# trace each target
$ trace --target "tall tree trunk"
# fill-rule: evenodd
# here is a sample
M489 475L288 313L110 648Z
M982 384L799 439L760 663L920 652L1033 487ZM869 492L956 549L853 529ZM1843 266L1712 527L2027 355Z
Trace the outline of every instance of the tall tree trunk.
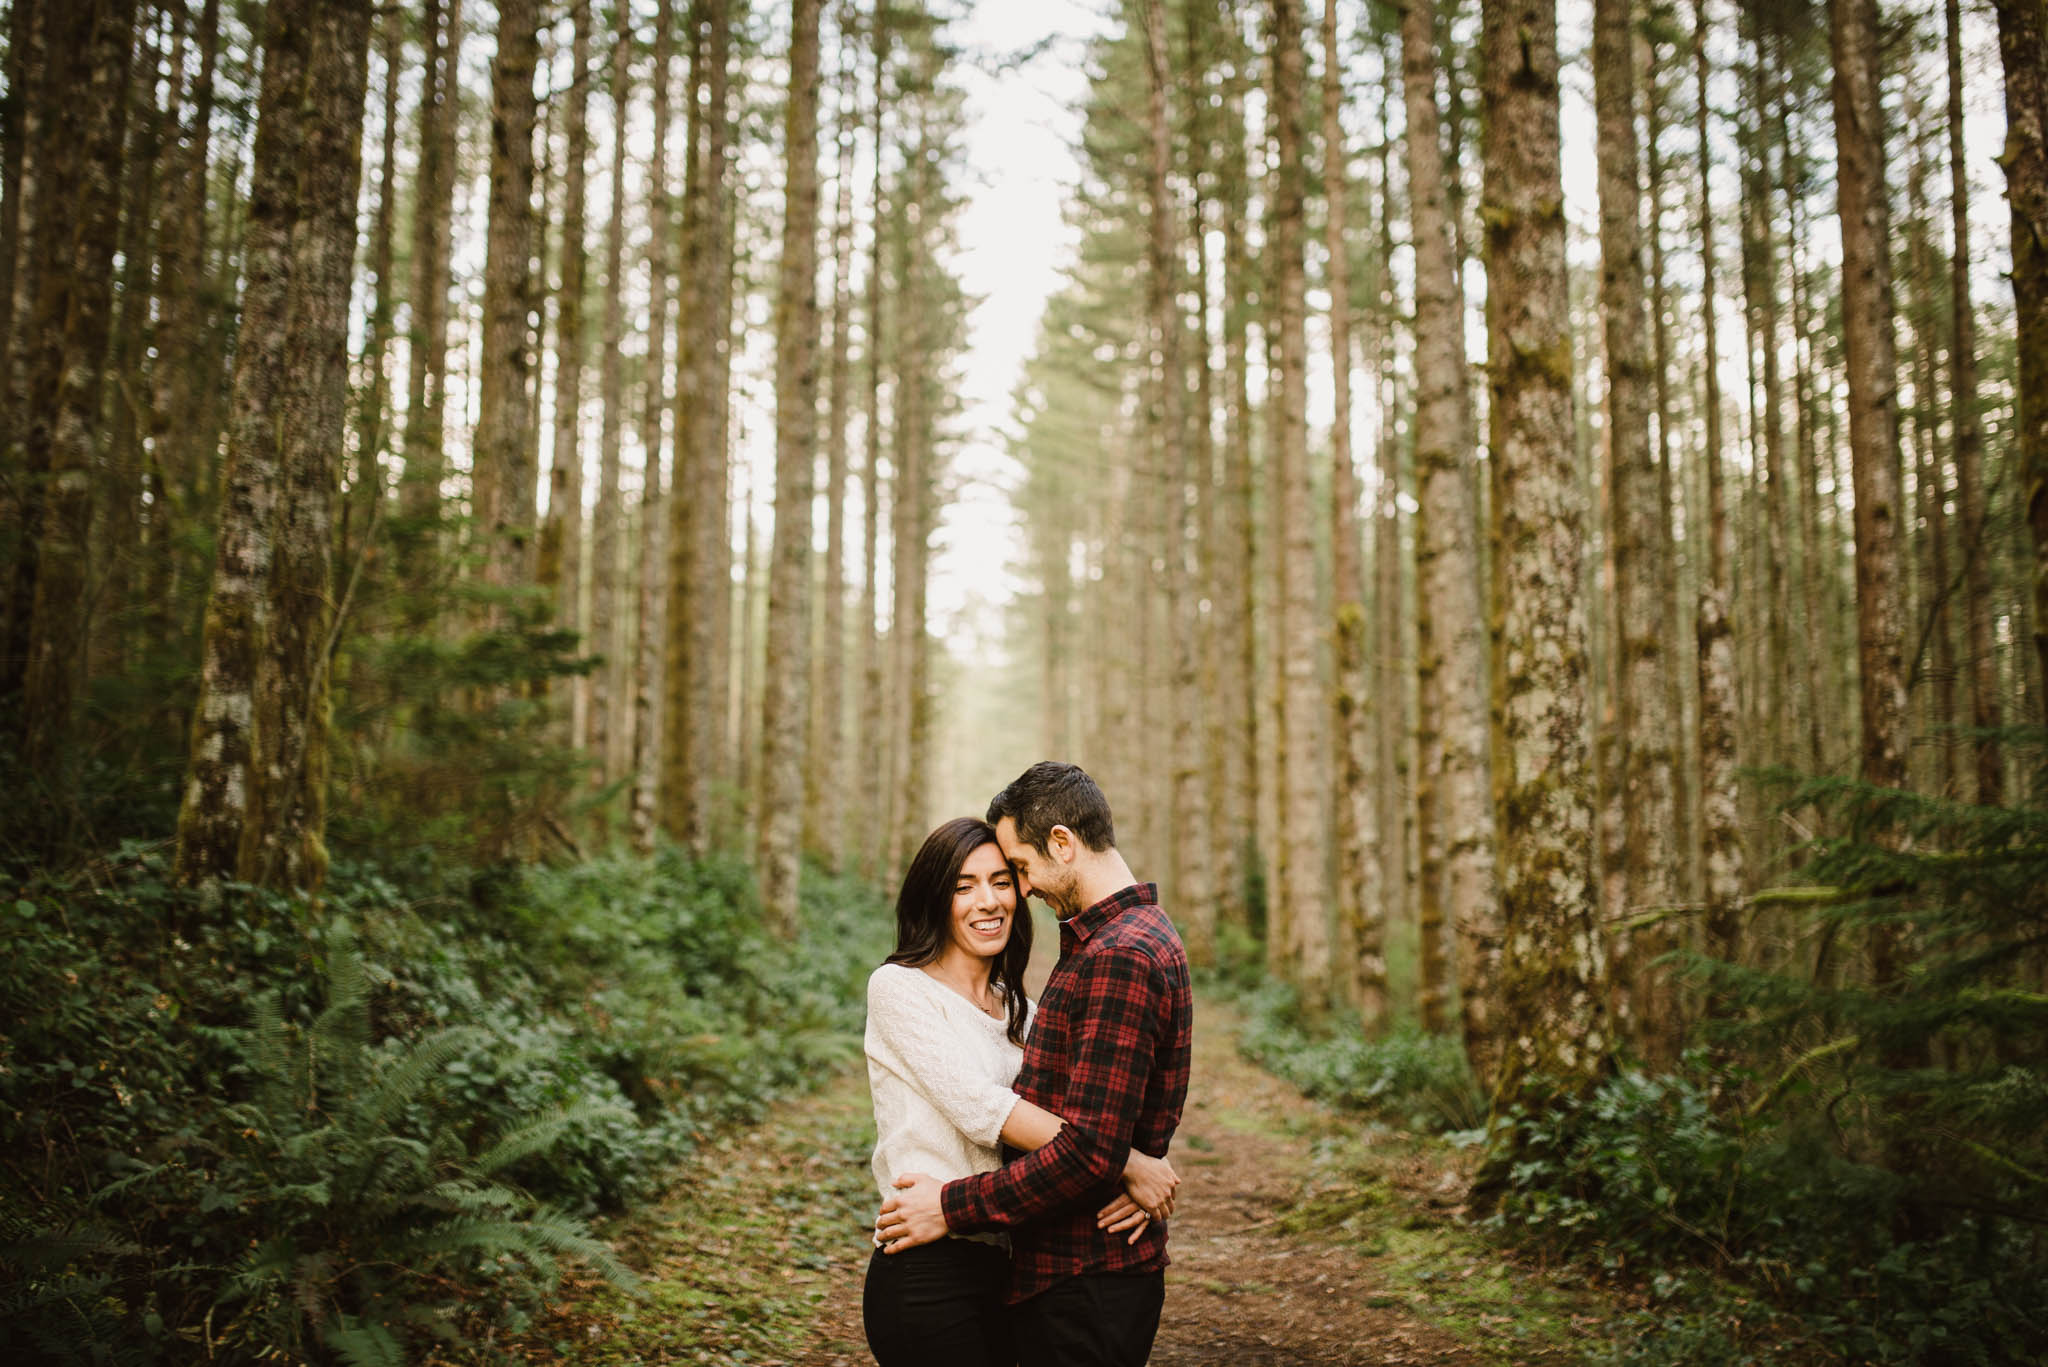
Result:
M459 114L463 0L425 0L425 57L420 112L420 150L414 190L404 467L399 502L404 522L396 537L401 574L413 603L409 614L416 629L428 620L434 581L441 572L440 537L442 485L447 470L444 446L453 215Z
M305 132L298 157L299 207L290 235L285 370L277 393L280 481L274 522L269 620L256 692L256 730L261 742L261 833L254 881L317 895L328 869L324 837L329 751L329 669L335 626L332 555L334 510L347 422L348 378L347 349L370 34L375 10L372 0L322 0L304 16L312 30L304 104Z
M39 535L23 552L36 558L23 699L24 763L51 783L66 825L75 776L74 715L86 664L94 479L101 415L101 387L112 320L113 264L117 248L132 53L135 45L135 0L96 0L85 57L90 83L72 95L85 105L77 148L78 194L61 213L74 230L64 268L71 276L54 401L46 413L31 412L31 469L47 468Z
M1745 874L1735 762L1736 673L1733 635L1729 620L1731 548L1722 477L1722 399L1719 382L1717 267L1711 187L1711 146L1707 0L1695 0L1694 45L1698 131L1699 229L1702 256L1705 564L1700 578L1696 622L1699 705L1698 726L1702 882L1705 901L1704 923L1709 953L1733 961L1739 946L1740 906Z
M548 512L539 537L536 581L553 596L555 623L571 632L578 630L581 569L583 478L579 443L583 393L586 200L589 151L590 11L587 5L572 6L571 80L567 91L564 197L556 319L554 425ZM576 684L568 682L561 700L558 726L563 739L574 740Z
M207 479L219 432L207 418L210 385L220 358L216 329L206 316L212 304L206 266L211 137L215 100L213 87L219 48L219 0L205 0L194 37L199 53L199 68L184 105L191 115L166 185L165 205L157 239L157 318L152 338L157 358L149 380L149 482L153 497L147 553L148 594L154 604L152 634L166 640L176 628L172 619L184 574L197 570L179 550L176 539L195 517L197 493Z
M1433 6L1426 0L1410 0L1402 16L1403 69L1412 234L1415 252L1415 372L1414 458L1417 478L1418 674L1418 790L1423 858L1420 891L1423 1018L1429 1029L1443 1029L1448 1008L1442 967L1445 916L1455 931L1467 1048L1479 1077L1492 1078L1501 1046L1495 1021L1501 938L1496 888L1487 727L1485 609L1476 536L1476 458L1464 344L1462 305L1446 200L1444 152L1437 106Z
M850 3L841 3L837 23L841 46L837 75L835 199L832 233L833 282L825 437L827 444L827 529L819 658L812 668L814 697L805 771L806 842L833 870L841 867L845 852L845 778L847 641L845 563L848 463L847 430L851 415L850 333L855 105L855 11Z
M371 231L369 267L374 283L361 362L363 384L357 414L357 460L351 487L355 497L343 509L344 522L340 542L344 550L359 543L384 493L383 459L389 431L389 352L394 338L396 305L395 254L399 90L404 53L405 17L396 9L385 9L380 20L379 51L383 77L377 207Z
M1352 449L1350 285L1345 228L1347 158L1341 117L1343 65L1334 0L1324 0L1321 24L1323 176L1326 204L1325 235L1334 410L1330 442L1335 666L1333 725L1336 733L1336 908L1350 945L1350 962L1339 965L1338 980L1369 1030L1378 1027L1388 1010L1383 912L1386 898L1379 853L1389 829L1382 827L1370 779L1375 722L1367 663L1367 629L1357 509L1359 494ZM1378 606L1383 617L1396 609L1384 596ZM1391 771L1381 768L1382 783L1392 780Z
M21 274L28 309L15 330L16 354L8 359L8 399L0 408L0 453L8 462L6 483L19 491L14 512L15 557L0 614L0 704L20 699L31 668L32 636L53 445L72 292L80 282L74 270L75 224L86 159L72 153L84 143L87 110L74 92L87 88L96 76L90 66L100 5L83 3L49 8L36 50L28 54L30 149L26 154L34 199L26 211L29 237ZM27 739L29 718L24 704L4 709L5 724Z
M2018 483L2033 550L2031 585L2032 624L2039 676L2048 677L2048 15L2038 0L1994 0L2005 81L2007 136L2001 163L2005 169L2012 226L2012 275L2017 323L2018 413L2016 451ZM2043 722L2048 722L2048 688L2034 698Z
M604 662L589 676L585 742L596 768L600 785L618 773L620 724L623 719L625 634L619 582L622 566L621 446L626 404L622 346L624 334L623 294L625 222L624 213L633 36L631 6L619 5L611 60L610 93L613 138L605 249L605 282L599 384L601 406L598 491L592 515L590 563L591 601L587 639Z
M1606 343L1608 442L1617 485L1611 490L1617 618L1613 638L1620 657L1617 669L1625 818L1624 899L1628 917L1660 916L1679 899L1673 875L1680 864L1665 627L1661 546L1663 491L1650 438L1651 360L1645 305L1638 147L1635 126L1635 29L1630 0L1595 0L1594 42L1602 255L1601 307ZM1643 1055L1660 1065L1675 1065L1683 1034L1678 997L1668 968L1653 962L1673 944L1666 919L1640 929L1617 928L1615 977L1628 983Z
M633 716L630 749L629 825L635 849L652 852L656 830L665 709L660 707L659 672L665 652L667 506L663 503L665 420L669 412L667 347L673 268L668 249L676 227L668 140L672 114L670 82L674 58L674 0L657 0L651 82L653 129L647 201L649 232L646 256L649 279L648 322L641 417L642 482L634 646L632 666Z
M133 63L128 97L131 107L120 216L118 306L112 319L105 398L107 416L102 458L97 461L92 559L98 583L87 613L91 632L86 664L87 678L122 674L129 666L137 565L135 551L142 528L143 483L141 438L147 416L146 325L152 294L158 181L169 130L176 129L184 48L182 27L172 39L168 53L147 38L152 25L145 24L139 37L145 43L144 60ZM171 75L166 106L159 108L154 91L164 76L167 56Z
M1761 751L1772 764L1792 758L1793 694L1790 677L1793 658L1788 621L1786 508L1779 293L1769 127L1775 87L1784 80L1771 59L1771 37L1761 19L1753 16L1746 26L1754 43L1747 92L1750 111L1743 165L1743 281L1752 363L1753 419L1762 431L1754 446L1760 459L1762 520L1760 554L1749 558L1762 581L1753 596L1763 630L1756 638L1761 657L1756 694Z
M194 711L174 866L181 883L245 879L253 872L264 821L258 764L271 743L256 730L259 663L271 615L272 532L282 473L278 407L287 359L290 238L298 210L296 175L303 152L302 101L312 38L304 13L312 0L278 0L266 26L248 219L243 249L244 276L213 579L203 631L199 697Z
M1560 1094L1588 1086L1604 1070L1611 1046L1605 1021L1602 946L1595 916L1591 774L1585 739L1586 630L1578 589L1585 514L1574 471L1571 349L1560 160L1558 65L1554 0L1482 0L1485 87L1483 220L1486 226L1494 536L1496 718L1494 790L1504 945L1498 1003L1504 1048L1494 1087L1493 1173L1514 1156L1519 1139L1505 1122L1513 1106L1538 1115Z
M1861 775L1867 783L1893 787L1905 785L1907 730L1903 653L1905 625L1902 578L1896 366L1889 249L1890 239L1878 61L1876 0L1831 0L1838 200L1843 242L1843 324L1849 405L1857 595L1857 648L1861 680ZM1873 947L1873 971L1881 984L1895 972L1890 931L1881 930Z
M1223 796L1215 829L1230 848L1220 883L1227 912L1238 927L1246 926L1252 878L1257 859L1258 779L1256 667L1256 563L1248 323L1262 303L1247 236L1248 175L1244 108L1249 60L1227 0L1219 0L1222 27L1231 34L1219 171L1224 283L1221 322L1223 332L1225 431L1219 485L1223 530L1214 551L1212 591L1221 670L1215 710L1219 720Z
M1153 397L1148 445L1151 462L1165 479L1165 568L1173 635L1168 756L1171 850L1167 863L1177 881L1171 891L1189 930L1190 951L1197 959L1211 958L1215 918L1205 853L1209 841L1202 818L1197 662L1199 645L1194 580L1189 564L1192 518L1186 495L1193 468L1186 412L1186 373L1180 348L1184 326L1176 300L1183 269L1176 244L1175 207L1169 189L1174 147L1167 103L1170 81L1164 0L1145 0L1142 12L1148 75L1149 160L1147 182L1146 301Z
M532 265L536 221L532 201L534 185L535 74L538 52L538 0L500 0L497 48L493 71L489 217L486 248L478 412L472 473L473 514L482 546L485 582L501 592L530 582L537 445L528 393L535 361L530 323L538 302Z
M1969 179L1965 157L1960 12L1960 0L1945 0L1945 50L1947 67L1948 135L1952 218L1950 380L1956 484L1964 556L1963 579L1963 635L1969 679L1971 725L1979 734L1973 743L1976 801L1986 804L2002 802L2004 793L2002 747L1986 733L2003 724L1991 623L1990 551L1985 538L1986 505L1982 471L1983 437L1978 404L1977 367L1969 237Z
M883 165L885 157L884 110L890 40L886 11L879 9L870 18L874 79L872 122L871 247L867 271L865 433L863 469L863 587L860 614L862 687L858 733L861 759L860 811L864 812L869 841L860 850L860 866L875 882L884 880L889 830L885 818L889 772L885 684L888 653L878 626L881 510L882 394L884 382L884 225L887 220Z
M791 0L792 40L785 112L785 189L782 249L776 305L776 496L767 628L768 660L763 689L763 758L756 865L769 927L785 938L793 938L799 926L799 881L802 840L804 729L809 712L810 568L818 429L816 342L819 309L816 295L819 30L821 0Z
M1909 675L1930 682L1925 712L1934 762L1933 791L1945 797L1960 798L1956 772L1956 681L1949 541L1947 474L1949 462L1940 437L1935 358L1946 341L1937 300L1935 249L1930 239L1932 220L1926 191L1927 159L1921 100L1914 92L1907 97L1910 157L1907 170L1908 220L1905 231L1912 341L1912 375L1914 390L1915 503L1924 534L1920 566L1922 587L1914 617L1914 641L1922 646L1909 666Z
M1275 199L1269 210L1268 238L1276 288L1271 310L1277 322L1278 404L1271 426L1281 497L1276 526L1280 532L1281 650L1280 749L1284 764L1277 925L1284 927L1283 958L1286 973L1312 1002L1325 996L1330 986L1330 952L1327 911L1325 792L1323 773L1326 704L1316 676L1315 567L1307 460L1307 374L1304 264L1305 196L1303 16L1298 0L1270 0L1271 113L1276 133Z

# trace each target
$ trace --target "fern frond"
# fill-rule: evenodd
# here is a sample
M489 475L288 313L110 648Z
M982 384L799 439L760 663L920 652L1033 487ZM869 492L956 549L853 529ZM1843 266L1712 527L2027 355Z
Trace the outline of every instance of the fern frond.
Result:
M473 1167L480 1175L493 1175L527 1158L552 1148L572 1126L602 1119L634 1120L631 1110L616 1104L584 1102L569 1107L557 1108L499 1137L495 1143L475 1160Z
M349 1316L342 1316L322 1335L326 1346L351 1367L405 1367L406 1355L400 1341L383 1325Z
M367 1119L382 1122L414 1100L445 1064L485 1037L480 1028L463 1026L445 1029L418 1041L388 1070L357 1108L358 1114Z

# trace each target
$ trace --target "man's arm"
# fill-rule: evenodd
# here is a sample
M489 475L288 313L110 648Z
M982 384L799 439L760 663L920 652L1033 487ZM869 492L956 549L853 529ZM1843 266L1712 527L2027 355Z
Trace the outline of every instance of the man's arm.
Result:
M955 1234L1009 1228L1090 1197L1122 1172L1154 1062L1165 986L1155 965L1136 948L1113 947L1088 958L1073 989L1079 1001L1079 1019L1074 1029L1062 1128L1045 1146L996 1170L947 1183L939 1204L946 1228Z

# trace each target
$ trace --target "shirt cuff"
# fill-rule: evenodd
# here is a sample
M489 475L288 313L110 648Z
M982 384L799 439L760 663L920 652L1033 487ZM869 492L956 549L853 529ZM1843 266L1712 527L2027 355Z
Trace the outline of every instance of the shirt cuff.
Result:
M992 1228L983 1217L984 1202L982 1189L985 1185L986 1173L946 1182L941 1191L941 1207L949 1232L957 1235L984 1232Z

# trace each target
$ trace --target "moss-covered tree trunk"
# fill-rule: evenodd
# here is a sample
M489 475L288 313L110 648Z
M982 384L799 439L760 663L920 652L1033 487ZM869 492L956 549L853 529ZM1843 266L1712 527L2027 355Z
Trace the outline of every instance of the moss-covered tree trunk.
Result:
M1905 636L1896 360L1892 307L1889 216L1885 169L1875 0L1830 0L1834 120L1837 149L1837 188L1843 252L1843 324L1854 501L1857 625L1861 713L1861 775L1868 783L1901 787L1906 781L1907 720L1904 660ZM1881 934L1873 967L1881 982L1889 979L1887 937Z
M1357 511L1359 492L1352 448L1352 339L1348 248L1346 244L1347 152L1342 123L1343 79L1336 4L1325 3L1321 20L1323 180L1325 196L1325 244L1334 407L1330 439L1331 555L1335 678L1332 716L1335 768L1336 909L1347 953L1336 968L1335 981L1370 1028L1377 1028L1388 1007L1384 945L1385 890L1381 880L1379 806L1370 780L1377 727L1369 672L1361 545Z
M1624 798L1623 898L1629 922L1616 929L1614 977L1627 984L1637 1042L1648 1060L1675 1064L1682 1035L1679 1000L1669 967L1655 963L1673 944L1667 919L1632 929L1633 919L1658 914L1678 901L1675 876L1680 866L1672 745L1675 720L1670 711L1661 537L1663 493L1650 436L1652 381L1641 220L1640 161L1635 121L1635 23L1630 0L1595 0L1594 46L1602 258L1601 299L1607 378L1607 440L1616 483L1610 491L1617 612L1615 630L1622 758L1619 782Z
M1415 371L1414 458L1417 482L1416 546L1417 570L1418 802L1422 861L1418 895L1424 970L1419 986L1424 1020L1441 1029L1448 1011L1444 921L1455 929L1467 1048L1480 1078L1491 1079L1500 1051L1495 1009L1501 940L1495 877L1486 691L1487 659L1483 582L1476 541L1477 456L1465 369L1464 328L1447 202L1445 161L1436 95L1435 16L1429 0L1410 0L1402 16L1402 59L1412 239L1415 253Z
M501 592L530 583L537 446L529 394L534 362L531 320L537 301L532 263L536 224L533 206L536 103L533 84L539 49L537 0L501 0L493 71L489 197L478 383L479 393L472 473L472 505L486 584Z
M447 338L451 281L452 231L460 100L459 76L463 30L462 0L425 0L423 40L425 51L419 117L419 151L414 183L409 300L408 370L403 470L399 506L403 519L395 537L401 574L412 600L411 623L416 630L431 616L430 597L443 567L439 537L445 469L444 435L447 400Z
M374 7L370 0L322 0L305 17L313 30L304 103L306 126L299 158L299 210L290 235L286 365L278 396L280 484L275 515L267 656L258 673L256 728L261 741L263 822L255 880L270 886L317 893L326 875L325 825L329 748L329 668L336 626L333 560L334 512L347 417L349 316L357 239L355 210L361 173L361 138Z
M1226 4L1220 27L1230 35L1229 64L1225 84L1218 195L1223 239L1223 297L1221 313L1225 422L1219 482L1219 536L1211 558L1214 629L1218 636L1219 688L1213 702L1218 725L1221 775L1216 830L1220 857L1219 876L1226 911L1241 929L1246 923L1250 878L1258 863L1259 766L1257 747L1256 523L1253 504L1252 409L1250 394L1248 325L1261 301L1247 230L1248 176L1244 128L1248 57Z
M1732 960L1739 946L1739 905L1745 877L1735 750L1736 673L1733 635L1729 619L1731 551L1721 463L1723 443L1717 316L1717 264L1711 184L1711 148L1707 0L1695 0L1694 46L1698 160L1699 232L1702 271L1704 564L1699 583L1696 625L1699 704L1697 730L1704 924L1709 953Z
M2031 591L2034 644L2042 677L2048 677L2048 11L2039 0L1995 0L2006 97L2007 133L2003 157L2012 227L2012 278L2017 319L2018 417L2016 440L2017 483L2032 545ZM2042 690L2036 704L2048 703L2048 689ZM2048 704L2037 719L2048 723Z
M763 754L755 862L769 926L787 939L798 929L798 885L802 847L804 739L809 700L812 509L818 441L816 243L818 213L817 146L821 0L791 0L792 33L784 123L785 188L781 258L776 303L776 475L762 719Z
M836 76L834 203L832 226L832 297L827 349L825 437L827 529L818 644L811 670L813 696L806 743L805 788L805 844L832 868L839 868L844 853L846 705L847 650L845 553L847 528L848 428L851 416L850 340L852 311L850 277L852 263L855 102L855 13L851 4L840 4L836 25L839 41Z
M1979 734L1973 745L1976 801L1988 804L2003 801L2003 748L1986 733L2003 724L1991 623L1990 549L1985 544L1986 504L1983 476L1984 443L1978 396L1975 316L1972 293L1969 223L1969 180L1965 156L1960 0L1947 0L1944 6L1947 89L1947 149L1951 180L1951 280L1950 387L1957 501L1964 558L1962 611L1965 666L1969 674L1970 724Z
M572 30L570 79L566 94L563 198L556 309L554 427L549 477L549 508L540 532L535 581L553 597L555 623L565 631L579 631L583 540L583 467L581 447L584 355L584 301L586 289L586 198L589 152L590 8L582 4L571 9ZM556 719L559 736L568 741L575 737L577 681L560 684Z
M257 765L268 739L257 734L257 677L270 611L273 519L280 483L280 433L276 407L286 362L290 235L298 208L296 176L304 140L302 100L311 40L302 0L284 0L272 8L266 27L249 207L244 240L244 276L213 573L203 629L199 684L178 826L175 871L186 884L245 878L252 873L263 821Z
M592 757L596 783L602 785L618 770L617 739L622 719L624 635L620 588L622 557L621 450L626 398L622 347L624 327L625 218L616 211L607 215L601 357L599 369L599 478L590 531L590 605L585 648L604 659L588 680L584 743ZM624 203L633 38L630 6L620 5L610 67L609 92L613 131L608 203L615 206Z
M1498 1000L1502 1053L1493 1095L1496 1126L1490 1156L1496 1173L1513 1158L1520 1131L1504 1124L1514 1107L1539 1114L1559 1096L1584 1090L1605 1069L1610 1050L1593 870L1593 798L1585 732L1586 629L1578 586L1586 515L1575 473L1571 352L1560 159L1555 0L1484 0L1482 7L1485 120L1482 220L1486 231L1495 598L1495 794L1504 944Z
M1327 995L1330 984L1328 850L1324 775L1327 703L1317 678L1316 575L1307 456L1307 361L1304 245L1306 221L1303 18L1298 0L1269 0L1270 111L1275 133L1274 196L1267 213L1278 371L1277 402L1270 427L1280 497L1276 520L1281 616L1277 624L1281 657L1279 728L1284 773L1274 925L1279 928L1279 968L1312 1001Z

